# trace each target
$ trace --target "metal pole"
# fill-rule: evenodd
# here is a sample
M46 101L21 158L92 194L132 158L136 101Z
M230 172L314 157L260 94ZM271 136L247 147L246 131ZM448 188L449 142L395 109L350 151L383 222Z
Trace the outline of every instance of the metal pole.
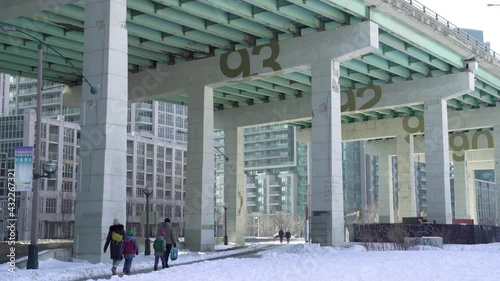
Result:
M146 230L145 249L145 256L149 256L151 254L149 234L149 197L150 195L149 190L147 194L146 192Z
M28 248L28 256L27 269L38 269L38 249L37 245L38 233L38 202L39 198L38 191L40 184L41 167L40 163L41 155L41 139L42 99L43 73L43 57L42 46L39 42L38 47L38 66L37 73L38 71L37 96L36 119L36 124L35 131L36 135L35 139L34 172L33 183L32 206L31 233L31 242Z
M228 245L227 228L227 208L228 207L224 206L224 211L225 209L224 216L224 229L225 233L224 238L224 245Z

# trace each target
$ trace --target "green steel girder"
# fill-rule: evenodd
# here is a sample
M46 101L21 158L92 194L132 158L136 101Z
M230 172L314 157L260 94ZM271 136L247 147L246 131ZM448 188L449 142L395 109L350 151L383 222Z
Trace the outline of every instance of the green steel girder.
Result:
M451 99L447 101L448 109L452 108L454 110L462 110L463 107L461 102L460 102L456 99Z
M195 52L210 53L210 49L208 45L199 43L183 38L176 36L172 36L159 30L156 30L149 28L144 27L131 22L127 22L127 28L129 35L132 35L162 44L169 46L186 49Z
M271 12L261 12L255 13L253 7L249 4L242 1L222 0L203 0L210 5L233 14L243 18L250 19L259 23L265 26L278 30L282 32L296 34L300 34L299 29L289 20L280 16L275 15Z
M500 99L500 94L498 90L487 84L481 80L480 79L476 79L475 83L475 87L480 90L485 92L493 96L494 98L499 99Z
M372 54L367 54L369 55L365 55L360 58L364 63L377 67L386 71L400 76L406 79L407 79L412 76L411 75L410 71L406 68L402 66L396 65L398 66L390 66L389 61L382 57Z
M148 1L132 0L128 0L127 3L128 7L160 19L174 23L177 23L185 27L187 27L236 42L242 43L244 42L248 42L252 39L248 35L241 31L233 28L211 22L196 16L183 12L183 11L170 8L158 3Z
M2 50L11 55L14 54L21 57L28 58L37 58L38 52L35 50L24 48L21 46L17 46L1 43L5 41L0 39L0 53ZM44 57L45 61L52 63L57 63L63 65L67 64L66 60L58 55L50 53L44 53ZM72 64L79 68L83 68L83 62L78 60L69 60Z
M237 83L239 84L232 84L228 86L228 87L242 91L244 93L249 93L253 96L257 98L263 98L269 100L277 100L284 99L284 94L283 94L265 89L261 89L257 87L250 85L242 83ZM257 94L255 95L252 94Z
M269 82L270 83L271 83L282 86L306 92L312 92L311 87L310 85L306 85L298 82L292 81L291 80L284 77L276 76L272 76L274 77L268 77L262 80Z
M65 80L66 81L75 81L76 79L75 80L76 75L69 74L62 72L56 72L51 69L45 69L44 67L44 71L43 73L44 77L46 77L51 78L46 80L58 81L57 80L57 78L61 78ZM9 65L9 69L10 68L16 72L31 73L37 75L37 69L34 67L24 65L20 64L12 64L9 62L2 60L0 60L0 66L4 66ZM4 73L13 73L10 71L6 72Z
M403 114L407 115L412 116L414 115L415 111L408 107L396 107L392 109L396 112L404 113Z
M215 90L219 92L221 92L225 94L229 94L233 96L245 98L250 98L255 100L266 101L275 101L279 100L278 96L270 96L260 92L252 91L247 91L240 89L242 88L241 84L238 88L238 84L235 84L231 86L225 86L216 88Z
M310 71L308 74L304 74L299 72L296 72L292 73L287 73L280 75L282 77L290 80L293 81L307 85L311 85L312 80L310 76Z
M16 64L23 65L29 67L30 67L37 64L37 58L28 58L16 56L2 52L0 52L0 60L3 60L5 62L9 62L12 64ZM50 69L50 70L59 71L66 74L72 74L76 76L78 76L79 75L77 71L71 66L62 65L48 62L44 62L43 69L44 67L44 71Z
M316 29L322 28L322 24L316 17L316 15L308 10L302 8L295 5L279 6L279 1L275 0L242 0L250 4L271 12L280 16L288 19Z
M367 85L372 85L372 79L368 76L364 74L349 70L341 67L340 70L340 75L351 80Z
M133 10L127 9L127 28L129 28L131 23L140 26L145 30L153 29L156 31L162 32L166 34L170 34L185 40L189 40L194 43L209 45L228 50L233 49L230 40L216 36L197 30L189 30L185 27L162 19L145 14L139 14L135 15ZM202 51L201 46L199 51ZM184 45L183 48L187 48Z
M341 24L347 24L348 18L343 12L336 8L316 0L306 0L308 1L300 0L287 0L287 1L305 9L312 11L316 14L321 15L337 22Z
M468 93L468 95L474 98L490 105L496 105L496 101L495 100L491 95L487 94L483 94L480 90L476 89L474 92Z
M248 33L258 37L272 39L275 37L273 32L263 25L248 19L231 17L229 13L217 10L210 6L200 2L195 1L187 3L181 5L178 0L152 0L153 2L171 7L182 12L198 17L205 20Z
M343 62L342 62L341 66L351 69L371 77L379 79L385 81L386 83L390 81L391 77L383 70L379 69L369 70L369 68L367 64L358 60L351 60Z
M374 54L378 55L394 63L394 66L398 65L412 70L420 73L424 75L428 75L429 71L428 67L423 63L415 63L411 64L409 56L396 50L391 48L386 48L384 44L383 46L374 52Z
M249 104L249 100L251 100L251 98L238 96L235 95L230 93L229 94L218 90L218 88L216 89L214 89L214 97L221 98L219 99L224 99L229 101L247 104Z
M275 85L266 81L262 80L251 80L245 83L245 84L258 88L265 89L276 92L277 93L282 93L286 95L292 96L296 96L305 92L277 85Z
M478 101L473 97L467 94L460 97L455 98L465 104L469 105L473 107L479 107Z

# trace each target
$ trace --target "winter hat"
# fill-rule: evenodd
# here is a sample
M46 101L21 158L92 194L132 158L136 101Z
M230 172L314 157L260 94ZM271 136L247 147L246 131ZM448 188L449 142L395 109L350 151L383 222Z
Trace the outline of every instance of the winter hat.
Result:
M161 231L159 234L159 235L164 236L165 236L165 232Z
M129 229L127 232L128 237L129 236L133 236L134 234L134 233L133 229Z
M113 221L113 225L119 225L120 223L118 218L114 218Z

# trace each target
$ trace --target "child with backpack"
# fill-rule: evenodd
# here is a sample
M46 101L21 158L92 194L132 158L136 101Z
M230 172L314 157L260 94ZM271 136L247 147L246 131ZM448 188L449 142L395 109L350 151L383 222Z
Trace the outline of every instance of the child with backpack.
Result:
M123 273L127 275L130 275L130 270L134 256L139 254L139 248L138 244L136 240L133 236L135 232L131 229L127 231L126 235L123 240L123 254L125 259L125 263L123 269Z
M154 252L155 250L154 256L155 254L154 272L158 269L158 265L160 258L162 263L162 268L165 268L166 266L165 254L166 248L166 243L164 238L165 234L165 232L161 231L157 236L153 244Z

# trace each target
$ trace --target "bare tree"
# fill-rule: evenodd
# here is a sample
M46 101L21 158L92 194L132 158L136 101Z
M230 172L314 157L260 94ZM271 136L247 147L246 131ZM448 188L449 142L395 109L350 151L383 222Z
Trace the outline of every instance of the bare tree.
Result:
M364 205L362 211L363 211L362 216L362 222L365 223L378 223L379 221L378 205L376 204L371 204L369 205Z

